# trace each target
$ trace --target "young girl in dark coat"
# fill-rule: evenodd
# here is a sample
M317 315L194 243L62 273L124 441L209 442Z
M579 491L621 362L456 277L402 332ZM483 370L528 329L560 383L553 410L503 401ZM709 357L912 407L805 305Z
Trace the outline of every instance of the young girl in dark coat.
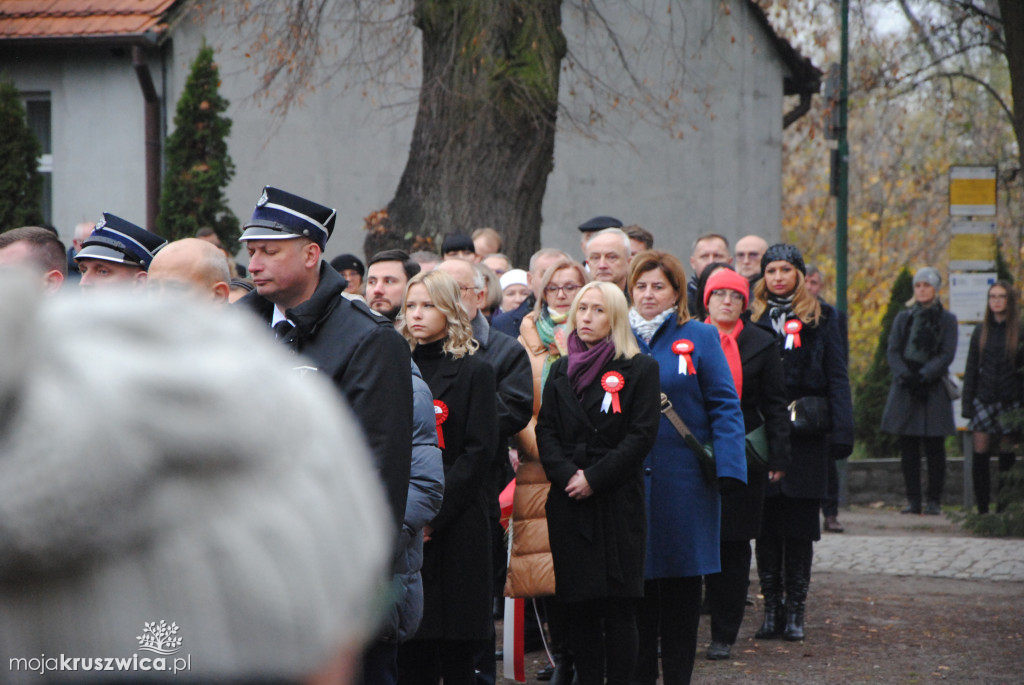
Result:
M490 365L472 356L477 347L456 281L447 272L436 270L409 280L398 329L411 343L414 359L433 395L439 447L442 451L445 483L443 503L436 517L425 528L422 574L424 598L423 618L415 637L399 647L399 682L435 685L443 679L445 685L471 685L475 680L473 659L476 642L492 635L491 599L492 589L491 548L486 477L497 448L498 431L495 375Z
M811 295L804 285L805 267L801 253L793 245L775 244L762 257L762 279L756 286L750 322L776 335L782 358L787 402L798 402L801 408L817 405L820 424L801 431L790 430L791 464L781 481L767 485L762 531L757 539L755 552L765 608L764 622L756 635L759 639L780 638L793 641L804 640L804 619L813 555L813 542L820 539L819 502L826 495L827 460L847 458L853 450L852 400L847 369L845 347L836 310Z
M999 454L998 468L1001 475L1011 469L1015 461L1013 451L998 452L1001 440L1005 435L1011 441L1018 431L1004 424L1005 415L1020 408L1024 394L1024 385L1021 370L1024 365L1024 338L1020 326L1018 293L1010 282L999 280L988 289L985 321L972 332L965 371L962 398L962 416L970 420L974 449L972 469L974 491L979 513L987 513L989 509L991 486L989 457L994 452Z
M612 283L592 282L579 290L569 314L568 354L552 364L544 391L536 429L539 456L551 485L546 506L549 536L556 578L556 597L567 605L571 645L581 685L628 684L635 663L638 645L635 605L643 593L646 520L642 465L654 442L660 417L658 363L641 354L629 327L626 299L622 291Z

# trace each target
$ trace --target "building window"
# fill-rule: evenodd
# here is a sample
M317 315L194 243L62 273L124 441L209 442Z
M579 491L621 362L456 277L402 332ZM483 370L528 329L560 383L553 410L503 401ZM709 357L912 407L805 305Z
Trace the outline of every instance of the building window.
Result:
M43 188L42 209L44 222L52 225L53 187L52 181L53 163L51 125L51 101L48 93L32 93L24 95L27 114L28 125L39 141L42 148L42 154L39 160L39 170L43 177Z

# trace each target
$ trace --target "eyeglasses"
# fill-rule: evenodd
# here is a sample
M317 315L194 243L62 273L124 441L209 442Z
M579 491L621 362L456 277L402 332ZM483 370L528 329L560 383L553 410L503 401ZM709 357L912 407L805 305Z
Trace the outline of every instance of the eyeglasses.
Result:
M459 290L464 294L467 292L476 292L477 288L474 286L459 286Z
M744 298L742 294L736 291L729 289L716 289L711 291L710 296L719 299L730 301L734 299L738 301L742 302Z
M736 258L742 261L753 260L760 260L763 255L757 252L738 252L734 254Z
M574 292L582 287L582 286L574 284L569 284L560 286L551 284L545 287L545 292L549 294L555 294L560 291L564 291L566 295L572 296Z

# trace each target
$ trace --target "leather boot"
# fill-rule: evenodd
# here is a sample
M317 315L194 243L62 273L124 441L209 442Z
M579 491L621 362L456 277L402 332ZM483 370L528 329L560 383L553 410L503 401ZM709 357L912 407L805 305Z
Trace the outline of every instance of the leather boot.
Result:
M554 654L553 656L555 663L554 671L550 681L550 685L572 685L575 673L574 668L573 659L570 653L564 652L565 653Z
M758 538L755 547L755 555L757 563L757 570L764 602L764 618L761 627L755 634L756 639L778 639L782 635L785 618L785 611L783 605L782 566L782 538Z
M783 639L787 641L800 641L805 640L804 619L807 595L809 590L810 577L813 554L813 543L809 541L791 539L786 539L785 560L786 617Z

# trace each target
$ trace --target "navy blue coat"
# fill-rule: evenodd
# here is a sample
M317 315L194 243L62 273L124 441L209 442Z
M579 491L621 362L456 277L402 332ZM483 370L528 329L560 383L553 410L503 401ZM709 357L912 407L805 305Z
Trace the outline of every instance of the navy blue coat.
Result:
M720 571L719 547L721 518L721 502L719 492L705 483L696 457L667 418L661 416L655 446L644 462L648 524L648 541L645 577L649 579L697 576ZM638 339L642 351L650 355L659 363L661 388L689 429L700 442L713 445L719 478L732 478L746 483L745 440L743 416L731 373L723 352L717 330L712 326L692 320L680 326L674 316L666 320L653 336L649 345ZM691 358L697 374L679 374L679 356L672 351L673 343L682 339L690 340L694 346Z

